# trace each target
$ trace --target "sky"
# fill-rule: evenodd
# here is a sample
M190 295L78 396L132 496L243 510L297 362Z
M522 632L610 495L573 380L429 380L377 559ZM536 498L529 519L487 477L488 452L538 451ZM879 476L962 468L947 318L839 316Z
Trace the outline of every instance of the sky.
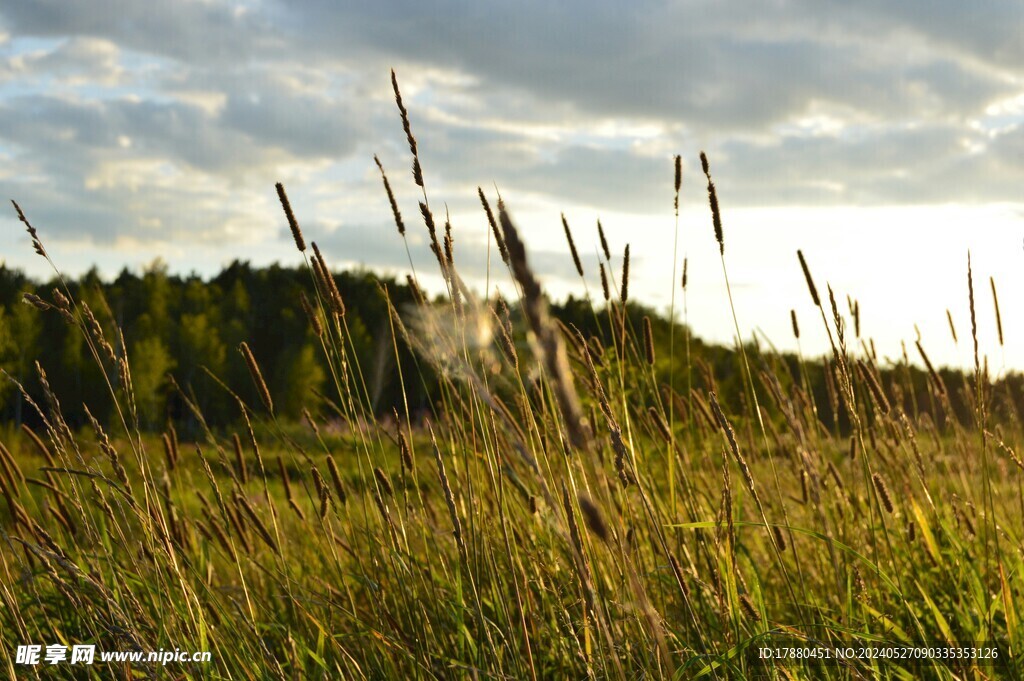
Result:
M618 267L625 244L631 245L631 297L663 313L685 318L679 268L688 261L685 319L702 339L731 344L735 329L698 158L706 150L722 211L726 264L741 335L795 351L789 310L796 310L805 355L825 352L825 332L805 286L795 251L802 248L821 292L830 285L852 331L847 298L859 301L861 337L873 339L880 359L898 361L919 337L936 364L972 365L966 260L971 252L980 347L995 374L1024 367L1024 111L1024 3L1017 1L695 1L437 2L6 0L0 4L0 189L22 206L61 271L76 275L95 265L108 278L162 258L173 272L212 275L232 259L301 264L273 187L283 181L307 240L317 242L334 268L361 266L404 278L410 266L373 159L376 153L387 170L407 225L410 253L423 282L439 287L418 209L409 153L391 89L390 70L395 69L418 143L431 206L451 217L457 269L477 291L508 286L476 195L481 186L493 202L500 191L527 244L530 261L551 297L599 296L596 220L602 220ZM11 209L0 209L0 259L36 277L50 276ZM586 285L575 273L560 225L564 212L583 257ZM673 212L673 155L684 159L678 232ZM1004 346L998 340L990 277L1000 296Z

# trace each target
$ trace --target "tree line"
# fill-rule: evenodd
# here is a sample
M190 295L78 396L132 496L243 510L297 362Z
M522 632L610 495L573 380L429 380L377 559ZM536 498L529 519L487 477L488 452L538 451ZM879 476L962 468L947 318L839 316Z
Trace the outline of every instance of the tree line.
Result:
M196 421L184 397L196 404L211 427L229 427L240 417L236 394L251 405L260 401L237 348L244 340L258 359L280 418L298 419L304 409L323 398L336 399L323 347L300 303L300 294L314 291L310 273L303 267L254 267L237 259L211 279L169 273L166 265L157 260L137 274L125 269L112 281L104 281L95 269L74 280L32 281L19 270L0 265L0 365L8 375L0 384L0 421L17 424L39 420L13 381L19 382L38 405L46 402L34 365L38 359L72 426L84 423L83 403L100 418L113 416L114 402L101 371L79 328L23 302L26 291L51 300L54 290L69 290L74 300L88 305L117 353L126 348L141 425L157 431L170 422L185 432L195 431ZM345 271L334 276L346 307L346 350L362 368L361 380L373 410L381 416L408 403L412 410L426 412L437 395L436 369L416 356L402 340L395 344L384 289L401 316L415 313L418 292L406 284L365 271ZM675 328L675 362L669 363L670 321L635 303L627 305L625 326L614 324L589 301L573 297L552 306L552 315L568 328L594 340L592 347L618 353L623 328L639 337L645 315L650 318L656 361L653 368L660 382L685 396L688 386L698 391L715 389L721 400L748 414L746 380L734 349L690 339L690 365L683 360L683 327ZM764 353L753 343L748 348L755 371L763 362L810 393L825 427L839 432L849 426L841 405L837 405L828 356L804 361L791 354ZM930 397L928 373L914 364L883 369L883 381L908 414L928 413L938 422L946 416ZM956 419L967 423L972 416L970 379L957 371L942 370ZM1005 417L1016 419L1022 414L1020 374L1009 374L990 393L1003 396L994 407ZM394 369L396 360L408 371L404 384ZM517 323L520 312L510 303L510 319ZM409 371L420 375L409 381Z

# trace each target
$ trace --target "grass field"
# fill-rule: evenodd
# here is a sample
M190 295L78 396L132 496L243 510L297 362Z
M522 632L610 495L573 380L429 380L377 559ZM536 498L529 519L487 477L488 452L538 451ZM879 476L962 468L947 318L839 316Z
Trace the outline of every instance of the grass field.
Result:
M395 368L404 384L418 383L428 367L442 377L427 416L401 406L388 418L372 414L363 370L350 351L344 306L319 250L308 249L282 187L279 194L310 273L308 313L322 343L333 389L297 424L278 419L257 356L240 348L262 399L239 407L239 435L210 427L195 443L139 429L129 367L121 351L68 295L34 302L42 314L60 314L79 327L118 404L117 419L77 431L68 426L43 374L42 428L7 429L1 451L0 658L10 679L59 674L84 678L704 678L1021 679L1019 613L1024 523L1024 431L1010 408L1020 397L992 380L974 341L976 370L953 386L932 370L923 388L898 367L882 367L800 255L810 294L830 338L828 403L813 398L802 357L795 372L782 356L750 346L738 346L730 371L742 376L744 402L732 407L719 401L714 370L691 363L687 327L673 326L667 353L656 350L650 323L634 325L626 314L629 268L614 269L606 244L600 261L604 290L589 309L611 344L587 338L552 318L509 210L483 201L517 300L479 300L461 281L444 229L435 225L411 127L399 98L424 217L450 296L392 314ZM102 650L210 650L210 663L64 665L57 670L16 665L14 650L25 643L93 643ZM714 228L727 274L727 243L708 162L702 155ZM657 367L683 368L686 384L662 383ZM975 282L968 269L963 285L974 312ZM416 350L417 363L398 361L400 345ZM583 271L568 224L569 258ZM406 229L384 175L402 239ZM845 661L810 657L849 650ZM969 419L957 417L953 402L969 405ZM685 284L673 306L685 311ZM915 398L924 389L928 410Z

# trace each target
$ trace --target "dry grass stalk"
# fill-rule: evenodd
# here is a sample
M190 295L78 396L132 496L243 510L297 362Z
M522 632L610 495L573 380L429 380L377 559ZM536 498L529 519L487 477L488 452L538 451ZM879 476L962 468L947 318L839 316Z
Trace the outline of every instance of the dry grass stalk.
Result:
M248 483L249 477L241 441L237 433L232 433L233 448L235 456L235 469L242 486Z
M809 291L814 305L820 308L821 304L820 298L802 251L798 249L797 254L805 279Z
M373 472L379 489L384 496L391 497L394 495L393 488L387 476L381 468L375 467Z
M596 504L586 495L580 493L577 497L580 509L587 525L591 532L600 539L607 544L610 540L610 533L602 515Z
M513 274L523 290L523 311L537 340L536 349L550 379L550 383L563 416L570 442L576 448L590 450L590 437L585 424L582 411L567 358L563 341L555 326L549 318L547 304L540 286L528 264L524 245L503 204L499 202L499 218L509 252Z
M304 292L300 292L300 303L306 315L315 334L318 338L323 336L324 330L322 323L318 314L311 304Z
M412 172L415 183L421 188L425 187L420 163L418 156L418 150L416 140L412 133L407 109L404 105L399 88L395 72L392 68L391 73L391 77L396 103L399 109L403 126L413 158L413 165Z
M743 474L746 485L758 506L760 506L760 501L754 485L754 481L750 470L745 459L740 452L734 431L724 414L718 402L716 393L712 391L709 393L711 408L720 428L724 431L731 451L739 466Z
M518 370L519 366L518 355L516 350L511 321L508 316L508 311L503 301L501 301L501 305L505 312L504 320L495 313L499 323L498 325L499 329L498 335L499 346L503 354L514 369Z
M264 405L271 414L273 414L273 404L269 390L253 354L247 343L244 340L239 346L239 350L242 355L262 401Z
M566 517L570 533L570 537L574 548L578 555L582 558L584 554L582 540L580 532L572 506L570 497L567 487L563 481L562 486L562 495L563 507Z
M623 487L628 487L634 480L632 475L625 464L628 457L628 451L622 437L621 431L617 425L610 424L610 432L613 450L615 453L615 468L621 483Z
M242 521L240 508L242 507L239 501L234 501L234 507L229 510L226 515L230 524L235 531L235 535L239 540L246 554L252 554L252 546L248 538L248 534Z
M289 497L287 500L288 505L299 518L301 520L304 522L306 521L306 517L304 512L301 508L293 498Z
M629 290L628 292L630 268L630 244L625 245L622 269L622 280L620 292L620 301L624 306L628 299Z
M319 516L322 521L325 518L327 513L330 501L330 495L326 484L319 470L315 465L311 464L310 467L311 473L320 504L319 511Z
M332 455L328 454L326 458L328 469L334 488L336 494L340 503L345 504L347 497L337 465Z
M279 182L275 184L276 190L298 250L303 253L306 249L306 245L300 227L294 214L282 183Z
M446 219L445 226L444 244L445 262L450 271L454 269L454 245L451 228L450 220Z
M81 307L87 328L95 343L103 350L104 354L112 363L116 363L117 359L114 350L107 340L100 324L87 303L82 302Z
M423 305L428 301L419 287L412 275L406 275L407 285L416 304Z
M746 594L740 594L739 599L742 609L748 618L755 622L761 622L761 616L755 607L751 598Z
M609 284L605 268L604 263L599 263L599 268L603 299L607 302L610 298L610 293Z
M331 309L340 317L345 316L345 305L333 275L328 267L324 258L317 244L313 241L312 246L314 253L314 272L321 287L323 296L327 298Z
M776 544L780 552L784 552L787 547L787 542L785 534L781 527L774 525L772 528L775 538Z
M116 478L123 488L129 500L134 504L135 500L130 480L126 470L120 460L118 453L111 443L106 433L98 421L91 413L86 405L83 405L83 409L93 429L98 441L101 451L106 455L110 462Z
M509 254L503 237L490 205L482 189L478 186L478 195L486 215L490 229L495 239L502 260L507 266L509 263Z
M834 293L830 285L831 284L827 284L827 288L834 325L836 329L838 342L840 350L845 350L845 323L839 312ZM839 362L844 366L844 378L845 376L845 364L843 360L843 354L839 353Z
M829 473L833 479L838 489L843 490L845 487L840 473L838 469L831 460L827 462L827 466Z
M171 441L170 437L167 433L163 433L162 438L162 442L164 449L166 463L168 471L174 471L177 462L173 445Z
M800 331L795 310L796 309L791 309L791 323L793 332L795 339L799 340L800 336Z
M374 155L374 160L381 174L383 183L389 202L397 229L400 236L405 236L406 229L395 197L384 169L377 155Z
M23 423L21 427L22 432L30 439L45 460L48 466L52 467L56 465L54 457L46 446L36 433L28 425Z
M281 554L274 540L266 526L256 513L247 498L235 491L234 499L246 513L257 533L267 546L276 553Z
M28 221L18 203L12 200L18 219L26 226L26 229L30 236L34 251L38 254L48 259L48 256L38 236L36 229Z
M980 377L981 373L979 361L979 349L977 331L977 323L975 305L975 300L971 259L970 253L968 251L968 270L967 275L968 281L969 305L971 324L971 334L972 338L976 380L978 381L978 391L980 396Z
M652 326L651 321L649 316L645 315L643 318L643 330L645 353L645 357L648 365L653 366L655 363L655 351Z
M671 436L672 434L668 424L660 412L653 406L648 408L648 413L651 419L659 433L666 441L671 441Z
M890 492L883 478L880 473L876 472L872 474L872 481L882 505L885 509L887 513L892 514L894 511L894 506Z
M564 213L561 214L561 219L564 231L569 247L572 259L576 269L580 277L584 276L582 264L568 223Z
M998 335L998 341L1000 346L1004 345L1003 329L997 293L994 278L990 276L990 286L992 294Z
M41 311L47 311L54 307L37 295L26 291L22 296L23 301Z
M710 173L708 160L706 155L702 150L700 157L702 168L707 180L707 189L710 207L712 214L715 237L720 247L720 254L724 256L724 237L716 189L711 177Z
M610 261L610 252L609 247L601 221L598 218L597 223L597 227L600 245L606 261Z
M290 478L282 457L278 456L276 459L278 465L279 473L286 499L293 500L293 495L290 483Z
M947 307L946 312L947 318L950 330L954 344L958 343L957 335L952 316L950 311Z
M1001 438L995 437L996 445L1006 453L1014 464L1024 473L1024 461L1018 457L1014 450L1005 443Z
M443 274L446 280L448 279L448 274L445 260L443 250L437 236L437 230L433 215L426 203L421 200L418 205L430 238L430 247L436 258Z
M916 347L925 365L929 375L932 381L940 395L946 395L946 388L944 382L939 375L933 366L920 341L915 341Z
M465 561L468 556L462 532L462 526L458 514L454 496L444 465L440 450L432 428L430 428L430 435L440 482L453 527L453 534L461 555ZM510 254L514 255L515 251L510 249Z
M867 385L876 405L883 414L888 414L891 408L888 400L874 372L863 361L858 359L857 362L857 367L862 379Z
M682 175L681 155L675 155L674 160L674 210L677 217L678 217L679 207L679 196L681 187Z

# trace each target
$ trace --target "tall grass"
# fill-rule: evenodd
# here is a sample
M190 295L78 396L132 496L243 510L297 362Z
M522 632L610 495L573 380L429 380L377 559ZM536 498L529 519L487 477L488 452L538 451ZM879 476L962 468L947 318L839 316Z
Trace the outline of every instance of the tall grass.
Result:
M244 342L239 349L263 404L238 403L242 435L214 431L182 390L204 429L198 442L181 444L173 430L153 436L139 429L124 344L110 343L69 290L27 300L45 314L60 314L83 335L118 407L111 433L94 418L89 432L70 429L39 365L45 405L28 399L42 426L8 433L0 450L0 487L7 512L0 527L0 586L3 670L10 679L42 672L14 664L13 649L23 643L95 643L103 649L211 649L211 665L92 669L100 677L169 673L175 678L917 678L1020 678L1023 501L1020 422L993 420L996 393L980 361L969 268L975 362L972 423L957 422L947 386L931 366L926 391L937 418L917 410L915 374L881 367L867 344L853 350L831 288L829 316L802 252L798 259L831 345L820 366L833 386L827 398L842 436L823 425L802 352L794 373L783 357L744 343L732 296L719 302L723 316L734 320L747 402L735 406L719 400L716 372L704 365L691 380L688 328L681 359L672 318L667 355L655 353L656 319L634 329L628 313L628 245L617 297L608 242L599 223L603 302L589 310L613 342L610 347L554 319L510 209L499 199L496 216L482 190L478 195L517 300L480 299L460 280L449 227L442 255L409 115L391 74L424 218L449 298L397 310L383 285L380 296L390 308L392 361L403 385L438 375L428 415L398 404L392 418L378 418L349 334L344 303L321 251L312 243L309 290L300 303L319 337L334 389L311 402L302 425L279 420L257 358ZM817 659L761 659L759 647L978 646L998 647L999 660L862 658L827 663ZM700 156L727 285L722 214L706 156ZM305 241L282 185L276 187L298 248L306 258ZM401 239L408 230L380 160L376 159ZM686 392L658 378L685 361ZM574 267L582 277L582 262L567 221L563 223ZM39 236L18 207L38 254L47 256ZM414 364L402 364L403 345L417 351Z

